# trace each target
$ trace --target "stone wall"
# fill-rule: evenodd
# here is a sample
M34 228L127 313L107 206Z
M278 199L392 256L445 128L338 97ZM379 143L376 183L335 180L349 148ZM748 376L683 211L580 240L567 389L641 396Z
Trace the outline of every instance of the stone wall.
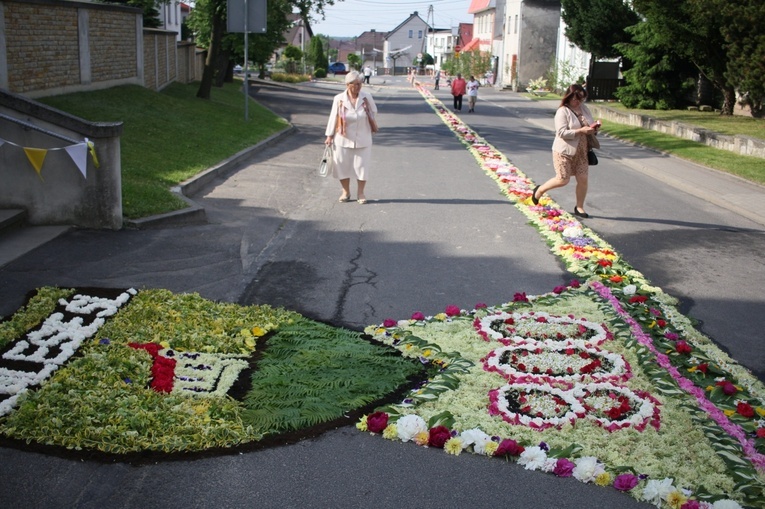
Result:
M649 116L616 110L596 103L588 103L588 107L595 117L621 124L634 126L657 131L674 136L705 144L712 147L737 153L742 155L765 158L765 140L739 135L734 136L721 134L699 127L681 123L664 121Z

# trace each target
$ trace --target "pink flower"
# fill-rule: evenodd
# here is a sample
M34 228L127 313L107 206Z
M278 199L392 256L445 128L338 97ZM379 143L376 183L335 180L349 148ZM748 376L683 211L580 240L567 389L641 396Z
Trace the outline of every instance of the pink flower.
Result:
M553 471L554 474L559 477L570 477L573 475L573 471L576 466L574 463L565 458L559 458L557 461Z
M383 323L383 327L388 328L394 327L397 325L397 321L389 318L387 319L385 319Z
M738 390L734 384L728 381L724 381L722 382L718 382L718 385L720 385L724 394L730 396L736 393Z
M639 479L634 475L629 473L625 473L617 476L614 480L613 487L618 490L626 492L631 490L637 486Z
M553 293L558 294L560 294L564 292L567 288L564 286L557 286L553 289Z
M414 312L411 317L412 320L415 320L420 321L425 319L425 318L424 314L418 311L419 312Z
M695 500L687 500L686 502L681 505L680 509L701 509L701 505L699 501Z
M580 281L577 279L573 279L569 284L570 287L575 288L579 288L581 285Z
M380 411L367 415L367 429L371 432L376 433L380 433L387 427L388 419L388 414L384 412L378 412Z
M480 302L482 303L478 303L475 305L475 309L481 309L486 308L488 307L486 303Z
M451 317L460 315L460 308L454 305L450 305L446 307L445 312L446 315Z
M675 340L679 339L679 336L677 334L668 331L668 332L665 333L665 337L669 340L675 341Z
M451 433L449 429L444 426L437 426L429 429L429 436L428 445L434 447L443 448L446 441L451 438Z
M513 299L514 302L528 302L528 299L525 292L518 292L520 293L515 293Z
M519 456L525 449L524 447L518 444L515 440L509 439L505 439L500 442L499 446L493 455L498 456L503 456L507 455L512 456Z

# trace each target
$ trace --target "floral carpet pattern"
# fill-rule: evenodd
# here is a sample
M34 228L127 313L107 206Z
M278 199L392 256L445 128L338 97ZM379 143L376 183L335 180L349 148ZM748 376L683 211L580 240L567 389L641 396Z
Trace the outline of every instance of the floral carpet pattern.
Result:
M579 278L540 297L517 293L511 302L496 307L478 303L472 311L449 306L441 313L427 317L418 311L407 319L388 319L366 331L376 339L439 368L439 372L398 404L384 406L363 417L356 427L393 439L442 449L454 456L466 452L513 459L526 468L611 487L661 507L689 509L700 507L765 507L765 386L748 371L722 352L676 309L676 300L653 285L618 254L615 249L545 195L535 207L529 200L535 183L421 86L420 93L507 197L539 231L570 272Z
M421 94L499 188L539 232L576 279L541 296L517 292L507 304L477 304L470 311L451 306L429 317L417 310L409 317L392 317L359 333L311 321L289 310L210 302L195 294L174 294L165 290L40 288L15 315L0 320L0 438L22 447L39 446L120 456L233 450L275 438L281 444L291 436L329 424L355 422L360 430L456 455L471 453L514 461L525 468L622 491L654 505L673 509L765 507L765 387L756 377L721 351L677 310L677 302L630 265L609 244L546 196L535 207L530 199L533 181L421 87Z

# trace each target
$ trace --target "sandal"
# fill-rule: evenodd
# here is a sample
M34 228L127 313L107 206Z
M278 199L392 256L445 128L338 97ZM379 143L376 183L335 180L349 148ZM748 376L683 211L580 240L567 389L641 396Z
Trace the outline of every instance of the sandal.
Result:
M338 201L341 203L349 202L350 200L350 196L341 196Z
M358 199L357 201L358 203L364 205L362 204L367 204L367 199L363 198L362 199Z

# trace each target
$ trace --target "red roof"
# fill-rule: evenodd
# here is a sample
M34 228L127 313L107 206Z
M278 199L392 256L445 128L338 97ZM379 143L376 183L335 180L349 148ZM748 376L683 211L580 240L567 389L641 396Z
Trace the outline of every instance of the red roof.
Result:
M492 0L471 0L471 4L468 10L468 14L473 14L487 9L491 7Z
M460 51L465 52L471 51L472 50L477 49L480 43L480 39L476 38L473 38L470 42L465 45Z

